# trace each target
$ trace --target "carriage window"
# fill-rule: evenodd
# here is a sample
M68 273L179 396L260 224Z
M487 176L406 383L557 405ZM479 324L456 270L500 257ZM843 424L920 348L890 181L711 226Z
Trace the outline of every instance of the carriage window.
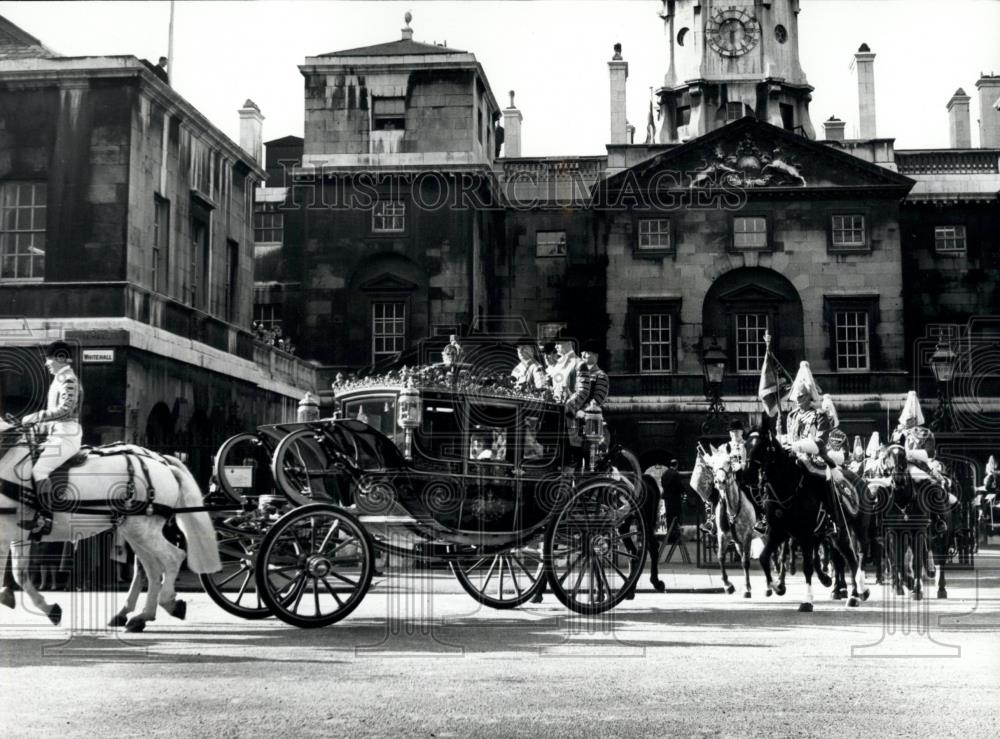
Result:
M417 436L418 445L430 458L462 458L462 431L459 425L458 414L453 403L433 400L424 404L420 432Z
M522 439L523 449L523 462L526 467L534 467L549 465L556 455L559 448L559 419L556 413L527 413L522 416L520 427L523 435Z
M502 405L487 405L472 403L469 407L469 429L467 458L473 461L484 461L510 463L514 462L514 437L517 419L517 407Z
M395 397L380 397L345 402L343 406L343 418L357 420L367 424L389 437L393 438L396 431L395 416Z

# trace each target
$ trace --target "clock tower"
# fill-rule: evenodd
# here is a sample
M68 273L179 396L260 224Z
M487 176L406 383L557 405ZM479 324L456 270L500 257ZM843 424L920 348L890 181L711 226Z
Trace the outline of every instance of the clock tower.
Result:
M693 139L747 115L812 138L816 138L808 110L812 90L800 66L798 24L799 0L663 0L662 16L668 43L668 69L663 86L657 92L662 123L658 139L662 144Z

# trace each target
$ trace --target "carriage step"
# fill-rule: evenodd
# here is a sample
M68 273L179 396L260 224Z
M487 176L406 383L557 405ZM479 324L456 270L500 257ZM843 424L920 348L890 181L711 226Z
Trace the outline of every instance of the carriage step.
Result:
M373 524L379 524L400 525L413 524L417 523L416 519L410 516L396 515L363 515L358 517L362 523Z

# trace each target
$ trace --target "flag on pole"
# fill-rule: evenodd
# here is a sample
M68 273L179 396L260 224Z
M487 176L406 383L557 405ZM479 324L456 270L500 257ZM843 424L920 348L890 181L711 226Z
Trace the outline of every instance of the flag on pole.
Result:
M767 348L762 366L758 395L764 406L766 413L772 417L779 415L781 398L781 386L776 367L776 362L771 353L769 345L770 336L766 336Z
M652 88L650 88L650 93L649 106L646 130L646 136L645 145L655 144L656 127L653 112Z

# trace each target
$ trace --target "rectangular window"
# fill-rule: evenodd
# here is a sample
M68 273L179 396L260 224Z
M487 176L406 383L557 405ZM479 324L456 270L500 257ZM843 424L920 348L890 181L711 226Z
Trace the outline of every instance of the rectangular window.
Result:
M154 215L153 238L150 287L154 291L163 293L167 292L167 286L169 242L169 202L159 197L154 197Z
M567 243L566 232L562 231L538 231L536 234L536 257L565 257L567 253Z
M382 131L405 131L405 99L401 97L384 97L382 98L374 98L372 102L373 106L372 116L373 130Z
M641 218L638 222L638 250L671 250L671 241L670 220L659 218Z
M768 249L767 219L763 217L736 217L733 222L733 243L734 249L741 250Z
M567 328L567 324L563 322L539 322L537 325L537 341L542 344L553 341L559 336L559 332Z
M941 226L935 227L935 251L940 254L963 254L966 250L966 227L963 225L953 225L951 226Z
M835 317L836 363L838 370L869 370L869 330L868 313L864 311L837 311Z
M279 244L283 243L283 213L279 212L280 203L262 203L255 206L254 219L254 243Z
M224 293L223 298L225 319L231 322L236 323L238 287L239 253L239 245L236 241L228 240L227 242Z
M207 223L198 218L192 218L191 227L190 278L188 296L192 307L203 309L207 307L210 248L210 235Z
M769 316L765 313L745 313L735 315L736 370L740 373L759 373L766 353L765 335L769 328Z
M672 314L655 313L657 314L640 314L639 319L639 345L640 373L666 373L672 371Z
M852 214L850 215L833 215L831 221L831 244L837 248L862 248L866 246L865 220L864 215Z
M689 125L690 121L691 111L690 106L681 106L676 108L675 113L675 119L676 127L679 128Z
M726 122L729 123L740 119L744 117L744 104L741 102L728 102L726 106Z
M282 322L281 317L281 305L269 303L254 303L254 321L258 323L263 330L272 331L281 327Z
M780 103L779 108L782 120L782 127L786 130L793 131L795 126L794 119L794 108L792 105L784 103Z
M404 203L397 201L379 201L375 205L372 212L372 232L377 233L402 233L405 229L405 221L406 211Z
M0 182L0 279L43 280L45 265L47 208L47 189L45 183L17 182Z
M401 302L377 302L372 304L372 356L374 361L402 352L405 347L405 304Z

